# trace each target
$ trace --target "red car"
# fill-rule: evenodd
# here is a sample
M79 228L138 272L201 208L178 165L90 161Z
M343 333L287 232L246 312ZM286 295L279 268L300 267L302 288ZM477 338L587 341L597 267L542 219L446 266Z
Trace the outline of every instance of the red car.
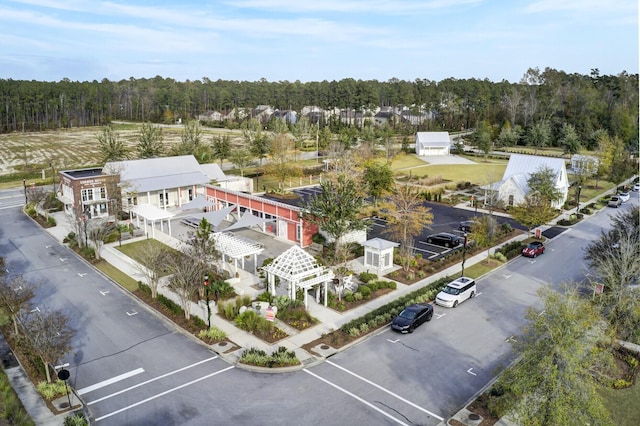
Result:
M539 242L532 242L522 249L522 255L525 256L534 258L541 254L543 254L545 250L543 243Z

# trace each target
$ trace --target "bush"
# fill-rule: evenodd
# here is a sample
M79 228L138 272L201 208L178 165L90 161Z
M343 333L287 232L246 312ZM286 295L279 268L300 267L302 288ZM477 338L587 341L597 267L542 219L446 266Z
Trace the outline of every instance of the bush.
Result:
M367 272L364 272L360 273L358 278L364 283L368 284L371 281L377 278L377 275L372 273Z
M89 424L88 422L85 418L83 413L81 412L76 412L71 416L65 417L63 425L66 426L84 426Z
M36 388L38 392L43 398L47 400L51 400L59 396L67 395L66 394L67 389L63 380L57 380L51 383L43 382L38 383Z
M358 292L361 293L364 299L369 299L371 295L371 289L366 285L362 285L358 287Z
M214 326L213 326L208 330L202 330L198 333L198 337L202 339L208 339L212 341L220 341L224 340L228 337L225 332Z
M347 291L344 296L344 300L351 303L352 301L353 303L355 299L354 294L352 291Z
M177 304L163 295L162 294L158 294L157 299L159 302L167 308L175 315L183 315L183 311L181 307Z
M56 221L54 217L50 216L48 216L47 219L47 223L52 226L56 226Z
M299 365L300 363L296 356L295 352L287 350L287 348L280 346L275 352L268 356L264 351L258 349L252 348L244 351L240 359L241 363L252 365L271 368L276 367L284 367L288 366Z

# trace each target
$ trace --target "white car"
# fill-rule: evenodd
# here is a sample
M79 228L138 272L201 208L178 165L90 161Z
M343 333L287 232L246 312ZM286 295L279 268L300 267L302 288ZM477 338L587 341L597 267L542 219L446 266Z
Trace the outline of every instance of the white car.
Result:
M620 199L622 203L626 203L629 199L630 198L630 194L627 192L622 192L624 193L619 193L618 196Z
M473 298L476 294L476 285L475 280L465 277L460 277L447 285L442 291L437 294L435 302L441 306L455 308L460 303L470 298Z
M632 190L635 192L636 192L640 191L640 183L636 183L636 185L635 183Z

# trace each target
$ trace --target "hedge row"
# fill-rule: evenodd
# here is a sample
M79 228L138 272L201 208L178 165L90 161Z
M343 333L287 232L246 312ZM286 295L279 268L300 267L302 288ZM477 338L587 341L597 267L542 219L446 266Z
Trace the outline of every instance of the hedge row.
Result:
M414 303L419 303L418 298L426 300L432 300L435 295L450 282L452 281L452 277L444 277L424 287L407 294L362 316L351 321L343 325L340 330L351 335L355 334L354 330L362 330L365 328L379 325L389 317L389 313L396 315L407 306Z

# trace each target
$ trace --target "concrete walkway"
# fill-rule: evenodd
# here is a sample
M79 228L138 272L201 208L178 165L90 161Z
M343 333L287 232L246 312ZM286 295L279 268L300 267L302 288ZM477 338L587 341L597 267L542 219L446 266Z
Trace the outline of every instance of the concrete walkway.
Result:
M454 265L409 286L398 282L396 290L349 311L341 313L318 304L310 297L308 311L321 322L317 325L301 332L287 328L290 336L273 346L237 328L232 324L216 315L216 307L211 303L211 324L225 332L230 340L241 348L225 355L225 347L212 345L212 349L219 353L226 361L236 365L243 348L256 347L271 353L278 346L284 346L294 351L305 367L320 362L338 350L331 348L325 351L318 349L318 355L311 354L300 347L383 305L403 295L428 285L442 277L460 273L460 265ZM52 426L63 425L64 419L72 412L56 415L52 413L37 392L20 365L4 368L7 375L28 413L38 425ZM145 280L139 264L123 254L116 247L118 243L104 245L100 255L108 262L137 281ZM260 280L255 276L240 269L240 278L231 280L238 294L247 294L253 297L264 290L259 288ZM51 213L58 225L45 230L60 243L74 229L65 213ZM178 239L156 230L155 238L172 247L178 248L184 243ZM263 238L270 238L269 248L281 252L290 244L259 234L250 236L256 239ZM477 421L468 419L469 412L464 408L453 417L467 425L477 425ZM206 321L206 306L192 303L191 312ZM161 282L159 292L172 300L179 302L176 295L168 289L165 282ZM467 267L486 259L486 251L466 259ZM62 409L68 406L68 400L66 396L53 402L55 406ZM4 338L0 334L0 353L10 352ZM71 393L70 400L73 408L82 402ZM362 262L361 259L352 261L356 273ZM502 418L497 425L511 426L514 424ZM554 222L569 216L574 211L565 211ZM461 203L457 208L472 210L476 209ZM602 194L580 205L584 205L596 201ZM526 239L526 233L513 239L518 240ZM146 237L141 237L127 242L137 241ZM541 231L551 227L543 226Z

